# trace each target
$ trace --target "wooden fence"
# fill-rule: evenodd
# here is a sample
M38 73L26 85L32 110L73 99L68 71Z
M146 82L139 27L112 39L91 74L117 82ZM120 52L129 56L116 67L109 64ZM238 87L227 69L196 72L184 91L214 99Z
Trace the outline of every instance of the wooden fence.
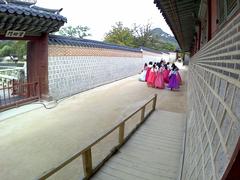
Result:
M91 144L84 149L74 155L60 164L56 167L47 172L40 177L39 180L44 180L48 178L53 175L64 167L66 166L77 158L81 156L82 156L82 160L84 173L84 179L88 179L95 174L112 155L117 152L120 147L126 142L135 131L151 114L155 109L156 105L157 97L156 93L154 96L149 99L147 99L145 103L139 108L125 118L119 123L109 131L106 133L101 137ZM117 128L119 132L118 135L118 145L114 147L108 155L94 168L93 169L92 160L92 147L97 144L104 139L109 135L115 131ZM141 112L140 121L131 131L126 137L125 135L125 126L127 121L136 114L139 112ZM147 114L146 112L146 108L148 104L149 104L152 103L151 109Z
M0 110L5 110L6 108L15 107L13 106L17 107L20 104L26 103L34 100L38 100L40 97L39 82L33 82L29 83L25 82L20 82L16 80L13 79L13 80L6 83L2 83L0 86Z

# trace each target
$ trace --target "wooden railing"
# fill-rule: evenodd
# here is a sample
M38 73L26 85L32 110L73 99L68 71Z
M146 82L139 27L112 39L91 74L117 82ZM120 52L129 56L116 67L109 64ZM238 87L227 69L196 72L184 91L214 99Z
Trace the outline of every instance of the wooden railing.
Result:
M103 165L113 154L117 152L120 147L126 142L135 131L151 114L155 109L156 107L157 95L155 94L154 96L147 100L146 101L143 105L128 116L125 118L119 123L109 131L106 133L101 137L91 144L84 149L74 155L70 158L63 162L58 166L52 169L48 172L44 174L39 178L37 179L41 180L44 180L55 174L57 172L82 155L82 161L83 165L84 177L83 179L88 179L100 169ZM118 145L114 147L108 155L94 168L93 169L92 160L92 147L98 143L109 135L116 130L117 128L119 132L118 135ZM128 120L140 111L141 111L140 122L133 128L129 134L125 137L125 125ZM146 111L146 106L151 103L152 102L151 110L146 114L145 109Z
M40 91L39 82L23 83L18 82L20 81L13 80L12 81L5 83L0 84L0 111L12 107L16 107L20 104L26 103L31 101L40 99Z

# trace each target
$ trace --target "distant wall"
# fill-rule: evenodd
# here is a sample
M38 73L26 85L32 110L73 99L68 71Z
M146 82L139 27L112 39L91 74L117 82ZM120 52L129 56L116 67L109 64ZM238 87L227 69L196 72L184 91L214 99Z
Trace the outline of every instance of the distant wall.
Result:
M48 74L49 96L55 99L60 99L92 88L140 73L143 68L144 62L148 63L149 61L156 62L160 62L160 60L165 58L169 61L169 53L164 53L149 49L144 50L140 49L126 47L98 41L65 37L61 36L50 35L48 43Z
M189 54L185 54L184 57L183 65L188 65L190 61L190 57Z
M150 50L148 51L146 50L142 50L143 58L146 63L150 62L148 61L156 62L160 62L161 60L165 60L167 62L174 62L176 59L176 52L167 52L169 53L163 52L158 51L160 52L158 52L154 50L150 51Z
M163 60L163 54L161 53L157 53L151 52L144 50L142 52L143 59L145 63L149 63L150 61L155 62L160 62L161 60L162 58Z
M53 45L49 45L48 69L49 95L55 99L59 99L68 96L108 83L127 77L134 75L140 72L143 67L144 62L143 60L141 51L127 51L114 49L110 49L89 47L76 46L62 45Z
M232 157L233 157L235 148L240 136L240 44L240 28L239 14L196 54L191 59L189 68L188 85L188 108L189 106L188 116L186 151L183 172L183 179L189 180L196 179L208 180L213 179L221 179Z
M169 52L169 62L173 62L176 61L176 53L174 52Z

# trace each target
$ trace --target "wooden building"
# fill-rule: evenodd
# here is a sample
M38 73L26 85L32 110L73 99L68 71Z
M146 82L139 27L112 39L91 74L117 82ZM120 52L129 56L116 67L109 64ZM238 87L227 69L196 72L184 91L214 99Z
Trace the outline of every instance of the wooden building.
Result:
M182 179L204 179L208 180L213 179L240 179L239 167L240 161L239 153L240 145L240 68L240 0L153 0L162 13L173 32L182 50L191 54L189 66L188 88L189 100L187 138L183 172Z

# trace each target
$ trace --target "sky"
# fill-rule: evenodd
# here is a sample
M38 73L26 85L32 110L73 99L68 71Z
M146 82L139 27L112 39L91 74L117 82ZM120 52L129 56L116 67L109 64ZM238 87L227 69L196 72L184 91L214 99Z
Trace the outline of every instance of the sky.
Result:
M166 32L173 35L170 29L162 16L160 12L153 2L153 0L38 0L37 5L42 7L54 9L58 9L63 8L61 15L67 17L68 23L64 25L66 26L70 25L75 26L80 25L89 27L91 36L86 38L103 41L105 33L109 32L114 24L119 21L123 22L123 26L131 27L134 23L143 25L151 22L153 28L158 27L162 28Z

